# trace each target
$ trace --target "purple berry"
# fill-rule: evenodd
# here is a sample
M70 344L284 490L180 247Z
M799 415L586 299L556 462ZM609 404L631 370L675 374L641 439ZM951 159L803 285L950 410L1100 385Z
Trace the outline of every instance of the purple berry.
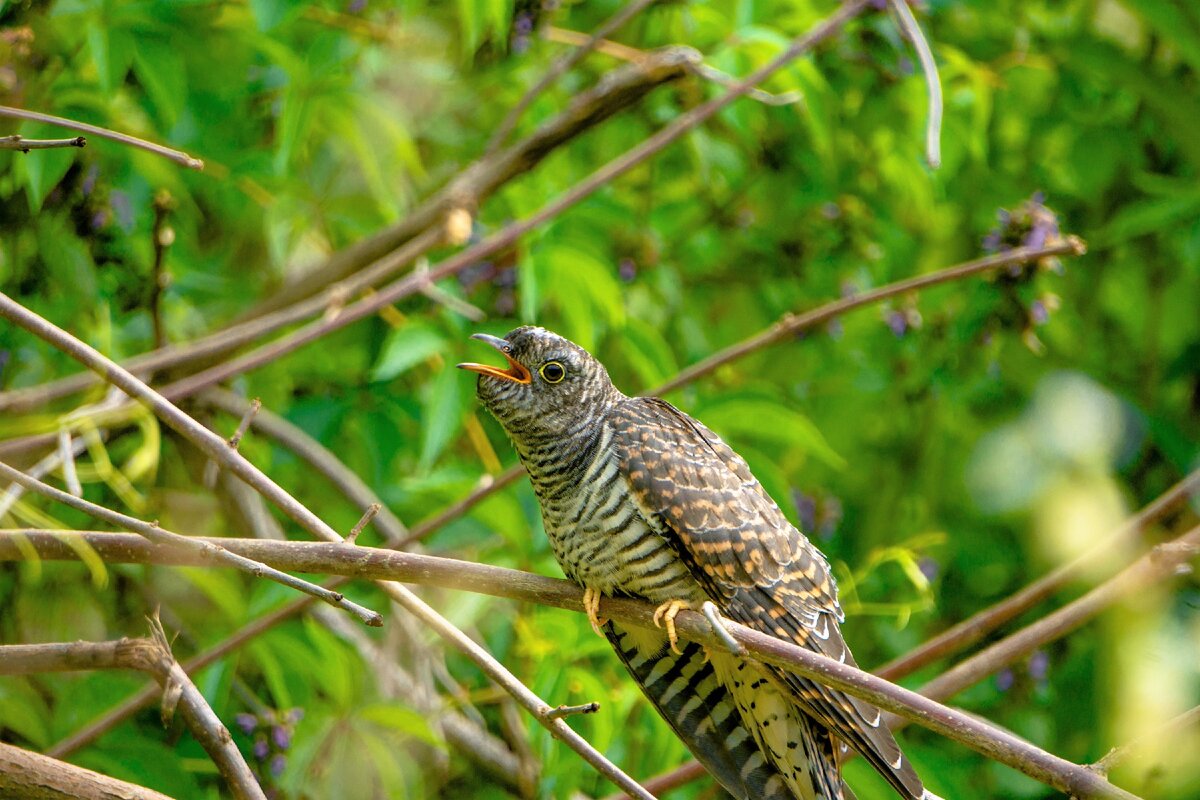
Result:
M258 719L255 715L247 713L238 713L235 718L235 723L244 733L249 734L254 731L258 724Z
M1011 669L1007 667L996 673L994 680L996 687L1002 692L1006 692L1011 689L1015 682L1015 676Z

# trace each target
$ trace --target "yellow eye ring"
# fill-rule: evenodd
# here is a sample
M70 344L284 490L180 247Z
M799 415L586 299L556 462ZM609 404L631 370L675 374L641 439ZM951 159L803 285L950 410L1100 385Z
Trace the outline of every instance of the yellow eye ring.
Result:
M548 361L539 368L539 374L543 380L550 384L555 384L559 383L565 378L566 372L565 368L560 362L554 361Z

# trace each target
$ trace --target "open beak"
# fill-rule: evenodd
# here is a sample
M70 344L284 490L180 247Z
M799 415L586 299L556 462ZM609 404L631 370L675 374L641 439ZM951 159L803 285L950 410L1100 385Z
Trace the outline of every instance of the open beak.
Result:
M507 341L499 337L478 333L471 336L471 338L481 340L492 346L504 356L508 363L508 368L504 369L494 366L476 363L460 363L456 367L497 378L523 384L531 384L531 374L528 369L512 358L510 354L511 347Z

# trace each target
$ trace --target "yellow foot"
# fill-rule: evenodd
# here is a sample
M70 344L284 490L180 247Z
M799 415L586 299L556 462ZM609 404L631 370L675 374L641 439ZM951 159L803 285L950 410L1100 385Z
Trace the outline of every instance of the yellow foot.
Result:
M725 627L718 607L712 601L706 600L697 608L695 604L677 599L665 602L656 609L653 619L656 626L666 628L671 648L676 654L682 654L678 647L678 639L674 621L680 610L699 610L706 618L716 636L735 654L744 655L745 649L733 637ZM708 648L704 647L705 660L708 661L709 653Z
M667 601L660 605L656 610L653 617L654 624L659 627L665 627L670 644L671 650L677 654L683 655L678 646L678 639L674 621L680 610L693 610L693 605L686 601L677 599Z
M607 623L608 619L600 619L598 615L601 598L602 596L600 591L589 587L585 587L583 602L584 609L591 624L592 628L597 635L602 635L601 626Z

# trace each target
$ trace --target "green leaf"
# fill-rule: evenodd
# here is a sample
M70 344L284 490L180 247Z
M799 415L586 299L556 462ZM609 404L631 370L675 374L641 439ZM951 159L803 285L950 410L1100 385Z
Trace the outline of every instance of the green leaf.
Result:
M358 709L356 713L360 719L400 733L418 738L428 744L445 749L445 742L433 731L424 715L404 706L392 703L376 703Z
M182 54L177 47L166 41L151 37L145 37L138 42L133 54L134 73L150 98L165 131L174 128L187 101L187 67Z
M10 151L11 157L24 173L27 198L31 214L37 215L47 195L63 178L79 153L78 148L56 148L45 150L38 150L25 153ZM62 130L45 126L23 126L22 135L28 138L61 138L63 134Z
M422 469L429 469L461 426L464 412L464 400L466 395L463 382L468 376L462 371L447 365L437 375L427 394L422 416L423 424L421 452L419 462Z
M401 327L391 330L386 338L380 355L372 369L370 379L374 381L387 381L400 375L436 354L447 352L447 341L431 326L421 322L412 322Z

